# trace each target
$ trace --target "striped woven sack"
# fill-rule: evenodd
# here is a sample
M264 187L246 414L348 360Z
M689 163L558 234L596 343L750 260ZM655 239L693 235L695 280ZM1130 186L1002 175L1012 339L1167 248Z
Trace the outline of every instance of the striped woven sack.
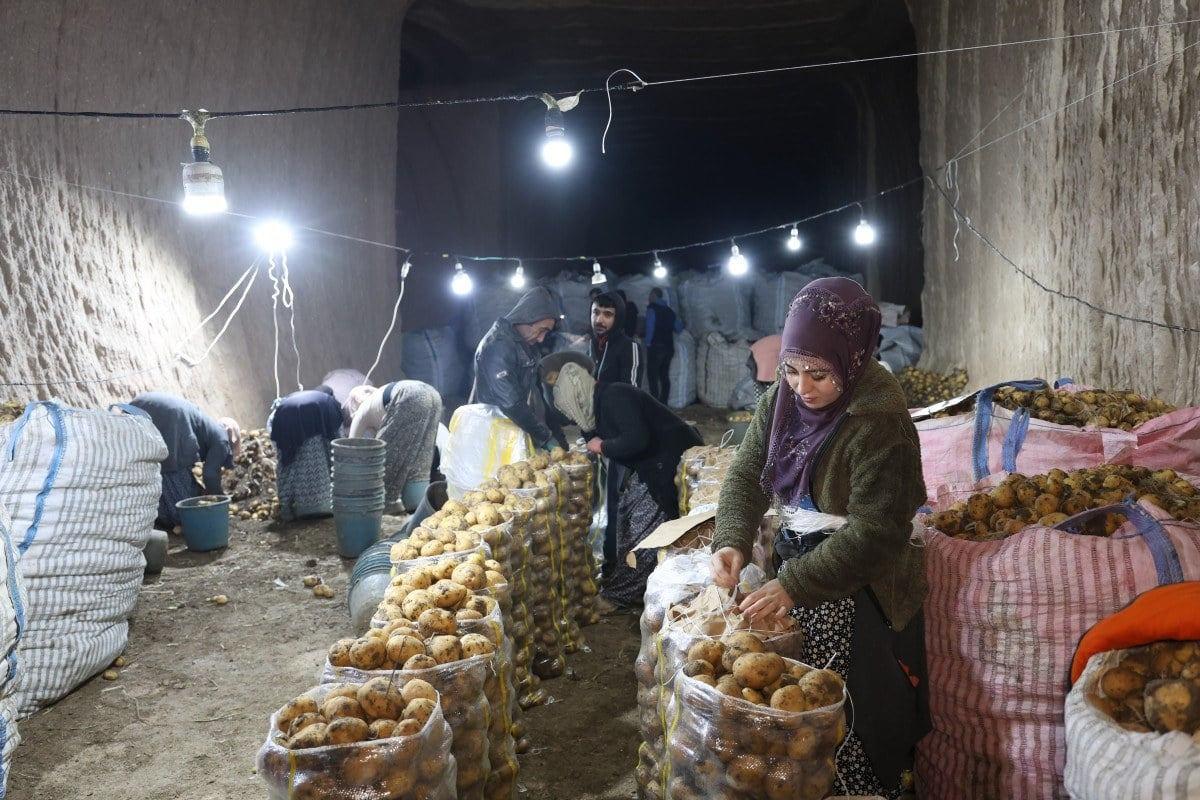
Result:
M156 515L161 486L160 463L167 455L166 446L147 414L123 406L124 413L72 409L51 401L31 403L20 418L0 431L0 501L10 513L20 575L28 594L27 623L17 651L21 669L17 687L17 704L22 718L57 700L111 663L127 644L128 619L134 608L145 565L143 551Z
M16 687L20 664L17 655L18 646L26 626L26 596L17 565L17 555L11 534L11 521L4 506L0 504L0 612L0 646L3 665L0 669L0 799L5 798L11 755L21 741L17 726L17 712Z
M1126 731L1089 701L1104 671L1118 663L1124 651L1110 651L1092 656L1080 679L1068 694L1065 707L1066 744L1065 789L1073 800L1186 800L1200 796L1200 745L1184 733L1150 734Z
M925 603L928 672L933 730L917 747L917 767L923 800L1042 800L1066 797L1062 777L1067 753L1063 714L1072 656L1080 638L1089 628L1153 586L1200 578L1200 526L1173 520L1156 507L1124 504L1089 511L1054 528L1033 527L1000 541L976 542L952 539L931 528L926 530L926 565L929 588ZM1115 510L1130 519L1111 539L1070 533L1086 517Z

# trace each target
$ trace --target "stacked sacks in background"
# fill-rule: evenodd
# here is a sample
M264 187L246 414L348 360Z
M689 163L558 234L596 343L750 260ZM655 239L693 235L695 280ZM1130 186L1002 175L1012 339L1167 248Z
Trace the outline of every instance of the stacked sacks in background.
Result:
M126 648L129 616L133 613L145 567L144 550L156 517L161 487L160 463L168 455L166 446L148 415L123 408L127 413L73 409L48 400L30 404L16 422L0 427L0 449L6 461L0 473L0 502L10 514L21 579L27 593L26 626L17 655L22 669L17 688L18 711L23 718L54 702L109 665Z
M757 338L752 322L751 301L751 288L748 281L733 280L720 271L709 274L693 274L682 278L679 284L680 308L685 326L698 341L702 341L711 333L719 333L723 337L738 339L750 339Z
M682 409L696 402L697 398L697 348L696 339L685 329L674 336L674 352L669 371L671 386L667 404L674 409Z
M469 392L469 374L468 363L463 357L454 326L434 328L407 332L401 336L402 359L401 366L406 379L422 381L434 387L444 399L463 397Z
M994 385L981 390L951 408L934 407L913 414L921 441L923 471L931 499L941 486L976 481L999 472L1041 473L1054 468L1066 470L1096 466L1108 462L1131 464L1157 469L1170 468L1185 474L1200 474L1200 408L1176 409L1159 399L1131 392L1115 392L1079 387L1061 380L1058 389L1036 379ZM951 416L938 416L948 410Z
M943 490L918 534L923 539L928 583L925 611L932 731L917 747L917 769L923 797L938 800L970 795L1023 798L1058 796L1067 755L1063 713L1067 675L1076 642L1091 626L1125 606L1141 592L1163 584L1200 579L1200 525L1176 520L1146 498L1091 508L1049 527L1039 523L983 540L945 535L932 524L939 514L999 488L995 480ZM1049 474L1034 503L1060 499ZM1118 517L1124 520L1110 535L1080 535L1089 532L1105 534ZM1032 752L1026 745L1031 740L1043 743Z
M731 408L735 393L740 383L748 377L752 382L754 374L749 365L751 354L749 342L746 338L730 338L717 332L710 332L701 339L696 360L697 374L696 379L698 396L701 403L716 408Z

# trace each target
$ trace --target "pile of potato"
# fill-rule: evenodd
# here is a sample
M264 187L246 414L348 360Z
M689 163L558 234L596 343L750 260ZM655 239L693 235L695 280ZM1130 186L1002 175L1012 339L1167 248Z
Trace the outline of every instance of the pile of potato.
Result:
M231 497L230 515L242 520L264 521L279 517L280 506L276 488L276 450L265 428L243 432L240 453L234 458L233 467L222 471L222 486L224 493ZM193 475L197 481L202 481L202 464L193 465Z
M996 390L993 402L1008 409L1027 408L1033 417L1058 424L1080 427L1115 428L1128 431L1154 418L1175 410L1173 406L1160 399L1130 392L1097 390L1075 391L1049 388L1030 391L1004 386Z
M670 718L676 720L668 735L670 767L663 796L672 800L767 798L771 800L819 800L829 793L835 778L834 755L847 730L842 706L846 692L841 677L834 672L810 667L766 651L762 641L752 634L739 631L721 640L702 639L691 646L671 700Z
M456 789L448 777L456 762L451 752L451 730L443 716L438 691L425 680L378 677L361 684L338 683L322 685L288 702L273 715L269 737L258 754L258 771L266 779L271 800L352 800L391 800L402 797L420 797L435 800L453 800Z
M1010 474L995 488L972 496L930 516L928 523L944 534L963 539L987 541L1005 538L1031 526L1053 527L1086 510L1119 503L1130 497L1153 504L1178 519L1200 522L1200 497L1195 486L1171 469L1154 471L1143 467L1116 465L1103 465L1099 467L1071 471L1053 470L1046 474L1029 477L1016 473ZM1110 536L1127 520L1121 513L1107 513L1085 521L1079 532L1099 536Z
M921 408L955 398L963 393L968 383L968 372L964 369L958 369L946 374L905 366L896 377L897 377L905 394L909 408Z
M1200 745L1200 641L1165 641L1123 651L1118 664L1109 668L1101 675L1096 688L1089 696L1089 701L1127 730L1142 733L1182 732L1191 736Z
M24 411L26 405L13 400L0 401L0 425L8 424L21 417Z

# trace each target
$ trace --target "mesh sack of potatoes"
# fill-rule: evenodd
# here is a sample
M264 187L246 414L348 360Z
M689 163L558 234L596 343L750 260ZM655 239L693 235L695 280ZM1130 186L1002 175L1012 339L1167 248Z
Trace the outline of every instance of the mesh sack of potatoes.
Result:
M463 516L455 514L449 515L439 511L422 521L421 525L415 528L408 538L397 541L391 546L390 555L393 563L433 558L456 553L473 551L480 546L483 540L479 531L470 531Z
M710 558L708 551L686 550L667 556L649 576L640 623L641 638L639 651L635 664L635 675L638 685L637 699L642 742L639 748L636 775L640 795L644 798L651 796L646 788L652 784L658 788L661 765L663 728L659 707L660 687L657 675L659 635L670 607L695 595L711 581Z
M573 452L570 457L578 459L560 465L565 477L565 483L562 489L565 499L562 505L561 523L565 545L565 572L569 608L579 626L595 625L600 619L598 604L599 587L596 580L597 567L589 536L593 513L593 485L594 473L591 462L582 454Z
M1007 538L1031 527L1068 527L1086 535L1112 536L1125 524L1127 517L1115 509L1105 513L1089 513L1095 510L1133 500L1154 505L1176 519L1200 523L1200 494L1191 480L1170 469L1152 470L1146 467L1106 464L1097 467L1067 471L1054 469L1045 474L1029 476L1014 472L998 480L989 480L962 500L950 491L944 493L927 521L941 533L961 540L992 541ZM1075 518L1081 519L1077 526L1072 523Z
M374 679L360 684L345 683L323 684L290 701L271 716L267 738L256 756L257 770L267 784L269 800L398 800L402 798L427 798L431 800L455 800L457 766L452 751L452 731L443 713L441 700L436 689L426 681L397 676Z
M573 611L569 575L571 556L568 535L565 525L564 515L569 499L565 493L567 484L562 465L553 464L538 473L539 477L544 476L553 489L553 501L550 517L550 531L553 542L552 549L555 585L553 589L553 600L555 605L557 626L562 636L563 652L569 654L577 652L582 644L582 636Z
M529 546L529 559L526 571L527 593L527 606L532 622L534 654L531 671L540 679L559 677L565 669L564 642L560 623L561 615L561 600L558 593L558 577L561 560L556 522L557 490L547 482L543 486L506 490L512 499L504 501L512 507L519 505L527 508L531 505L526 528Z
M744 652L726 669L727 653L714 640L703 640L692 647L688 664L674 681L668 714L669 766L663 793L670 800L742 800L747 797L774 800L820 800L830 793L836 777L835 754L846 733L844 684L836 672L814 668L769 652Z
M1067 697L1065 708L1067 752L1064 783L1071 796L1087 800L1181 800L1200 796L1200 641L1166 641L1144 646L1095 654Z
M386 642L383 662L378 661L378 647L369 643L362 645L350 644L347 651L335 644L328 663L359 668L377 662L380 669L398 669L422 661L422 652L439 661L490 650L478 637L485 637L496 655L493 668L486 676L484 691L492 712L488 733L491 770L485 795L489 800L510 797L515 785L516 770L514 732L517 711L512 644L506 633L503 611L511 608L509 588L500 573L501 564L476 553L465 556L443 556L442 561L395 574L371 624L384 635L368 634ZM367 645L375 649L375 659L365 654ZM457 650L449 640L460 637Z
M514 677L517 686L518 702L522 708L529 708L545 702L546 696L540 685L540 679L533 671L535 632L531 604L532 597L530 571L530 532L535 506L533 501L513 496L510 501L507 497L504 512L510 524L517 566L509 581L513 592L513 608L511 618L506 618L506 627L513 642L514 654Z
M455 791L459 800L484 800L486 784L491 772L489 730L493 714L484 689L488 674L498 669L495 650L467 657L463 651L469 649L472 653L484 647L478 641L486 642L487 649L495 647L481 634L470 634L473 638L463 645L457 637L437 637L427 644L412 636L404 634L413 655L406 662L407 669L389 670L368 670L334 666L339 659L332 653L323 673L323 680L332 683L364 683L375 678L387 678L399 683L414 679L426 681L440 693L442 710L452 731L451 749L457 768ZM447 638L460 642L456 648L449 645ZM437 655L421 655L421 651L429 652ZM448 659L440 664L438 658Z
M730 654L730 669L734 654L763 651L788 656L800 655L804 640L803 634L790 620L780 621L780 631L746 631L747 622L737 613L727 591L708 585L683 602L674 603L668 608L662 626L653 643L655 691L651 692L656 701L657 715L648 718L648 729L644 731L645 761L647 766L638 780L648 779L644 792L651 797L665 797L667 786L667 743L665 738L672 728L669 706L674 680L681 670L687 670L690 652L698 642L719 640L719 647ZM765 581L764 577L751 567L743 571L742 590L748 592ZM657 780L650 773L650 765L658 765Z

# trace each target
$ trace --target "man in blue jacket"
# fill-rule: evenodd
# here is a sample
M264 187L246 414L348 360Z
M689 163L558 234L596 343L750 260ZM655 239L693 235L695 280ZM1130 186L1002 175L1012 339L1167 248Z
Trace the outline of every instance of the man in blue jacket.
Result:
M645 342L648 353L648 380L650 393L661 403L667 404L670 393L670 367L674 352L674 336L683 330L683 323L665 301L662 289L657 287L651 290L645 317Z

